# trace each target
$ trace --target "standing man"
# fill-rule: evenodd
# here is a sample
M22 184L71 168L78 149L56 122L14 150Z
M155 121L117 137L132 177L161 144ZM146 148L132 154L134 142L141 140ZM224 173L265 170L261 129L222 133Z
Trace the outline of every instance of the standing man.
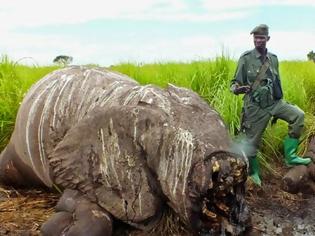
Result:
M284 120L288 123L288 135L284 140L284 151L285 161L287 165L307 165L311 162L311 158L302 158L296 155L298 144L304 124L304 112L298 107L288 103L282 99L283 97L279 73L279 63L276 55L271 53L267 50L266 45L270 38L268 26L263 23L252 30L254 44L255 48L244 53L240 57L236 71L230 87L231 91L236 95L245 94L243 100L244 100L241 124L241 131L245 134L247 147L246 154L249 160L249 174L254 183L260 186L261 182L259 175L259 165L256 156L262 137L263 133L266 128L271 117Z

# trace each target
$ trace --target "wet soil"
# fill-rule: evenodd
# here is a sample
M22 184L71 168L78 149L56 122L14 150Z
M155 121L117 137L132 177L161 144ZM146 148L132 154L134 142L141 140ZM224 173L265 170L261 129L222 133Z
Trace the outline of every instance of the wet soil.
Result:
M277 169L278 176L266 177L263 180L263 184L261 188L253 186L251 183L248 183L247 200L251 210L253 229L254 232L250 235L272 235L295 236L306 235L311 236L315 235L315 195L305 195L300 193L296 194L291 194L281 190L280 185L282 176L286 173L287 169Z
M291 194L280 190L281 174L275 176L263 177L263 186L260 188L252 185L249 180L247 184L247 201L251 209L253 226L253 230L249 235L283 235L288 236L311 235L315 235L315 196L310 196L299 194ZM56 193L50 193L41 189L24 190L18 189L11 189L0 186L0 235L40 235L39 231L41 224L49 218L53 213L60 194ZM136 231L123 235L143 235ZM276 171L279 173L285 173L286 169ZM115 232L115 235L122 235L121 230L120 233Z

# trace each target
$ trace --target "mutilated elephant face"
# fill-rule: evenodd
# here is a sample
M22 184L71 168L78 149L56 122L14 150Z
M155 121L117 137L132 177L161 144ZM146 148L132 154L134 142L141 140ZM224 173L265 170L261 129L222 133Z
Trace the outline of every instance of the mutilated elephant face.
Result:
M245 230L249 225L250 218L248 209L245 203L245 183L247 174L246 169L246 163L241 158L231 153L223 151L218 151L220 152L211 153L204 161L196 163L191 174L191 181L189 185L189 195L191 203L191 216L190 220L191 226L195 231L216 234L229 233L233 235L237 235L245 231Z
M231 153L232 143L227 130L219 114L211 108L194 93L189 90L173 87L168 87L172 105L170 111L173 115L165 121L168 127L164 129L162 143L159 147L158 165L154 165L163 192L168 200L168 204L180 217L184 222L196 232L223 233L239 234L245 230L249 223L249 216L248 209L245 203L245 183L247 176L247 170L246 157L242 154Z

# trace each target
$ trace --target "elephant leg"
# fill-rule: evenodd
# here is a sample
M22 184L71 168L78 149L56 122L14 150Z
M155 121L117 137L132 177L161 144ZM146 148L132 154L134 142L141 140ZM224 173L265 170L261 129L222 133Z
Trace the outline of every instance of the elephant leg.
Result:
M0 156L0 182L4 184L9 185L23 186L25 181L22 175L16 166L13 160L17 158L17 155L13 146L10 142L5 149L3 151Z
M48 219L48 221L43 224L41 228L41 231L44 236L59 236L64 235L63 233L69 229L73 223L73 218L71 213L62 211L63 212L57 212L52 216Z
M41 181L36 175L32 169L32 168L25 164L19 157L15 150L14 145L10 142L3 151L0 156L0 182L6 185L11 186L19 187L38 186L45 186Z
M56 212L47 222L42 225L41 230L43 236L58 236L62 235L69 236L83 236L87 235L92 236L108 236L112 235L112 218L108 212L98 206L97 204L93 203L81 195L78 191L72 190L67 189L62 196L56 207L57 214Z

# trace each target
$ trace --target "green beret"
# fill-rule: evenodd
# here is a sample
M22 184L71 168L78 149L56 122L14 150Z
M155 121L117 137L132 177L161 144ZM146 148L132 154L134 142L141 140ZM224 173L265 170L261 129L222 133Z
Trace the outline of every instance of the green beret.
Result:
M261 24L257 26L251 31L250 35L251 34L258 35L264 35L268 36L269 34L269 27L265 24Z

